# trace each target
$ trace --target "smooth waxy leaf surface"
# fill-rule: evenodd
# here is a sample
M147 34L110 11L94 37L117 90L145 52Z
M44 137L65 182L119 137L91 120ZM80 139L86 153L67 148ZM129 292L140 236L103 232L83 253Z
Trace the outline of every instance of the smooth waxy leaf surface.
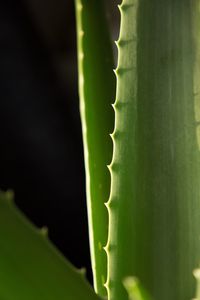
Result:
M79 69L79 84L80 106L83 136L86 173L87 201L89 225L90 245L95 289L102 296L106 296L106 290L104 286L107 274L107 267L106 254L103 248L107 242L108 224L108 214L104 204L107 200L109 196L110 184L110 176L106 165L111 161L112 151L112 144L109 135L112 131L114 123L114 115L111 104L114 100L115 95L115 78L113 72L113 56L109 33L106 18L106 13L104 5L104 1L84 0L76 0L77 30L78 53Z
M128 276L136 276L142 283L145 289L154 300L189 300L195 295L195 281L191 273L200 263L200 161L199 157L200 141L200 92L199 12L199 1L181 0L139 0L124 0L120 6L121 16L121 26L118 44L119 54L116 73L117 79L117 90L115 107L115 129L112 136L114 145L113 159L110 166L111 178L111 195L107 204L109 213L109 234L108 243L106 248L108 256L108 275L107 286L110 300L127 300L128 296L122 284L123 279Z
M57 299L62 300L76 300L80 299L89 300L97 300L99 299L92 289L86 281L83 274L72 266L58 251L49 241L46 236L46 229L39 230L35 228L18 210L14 205L11 193L1 193L0 194L0 299L13 300L53 300Z

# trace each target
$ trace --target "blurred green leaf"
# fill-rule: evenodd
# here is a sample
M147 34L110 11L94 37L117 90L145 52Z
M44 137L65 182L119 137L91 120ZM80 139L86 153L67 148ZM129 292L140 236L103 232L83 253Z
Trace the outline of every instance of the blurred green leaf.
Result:
M0 300L53 300L57 299L62 300L77 300L81 299L88 300L97 300L99 299L87 282L82 272L74 268L50 242L46 237L47 231L45 228L40 230L35 228L15 206L13 202L13 196L12 192L4 193L0 191Z

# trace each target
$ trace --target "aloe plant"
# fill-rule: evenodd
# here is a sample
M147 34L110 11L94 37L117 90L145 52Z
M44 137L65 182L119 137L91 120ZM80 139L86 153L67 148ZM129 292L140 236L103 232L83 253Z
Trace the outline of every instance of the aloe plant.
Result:
M108 205L110 213L109 239L107 247L109 276L108 283L109 299L126 299L125 291L120 283L127 274L137 276L141 281L144 287L156 299L190 299L194 292L194 280L192 276L192 270L198 265L200 256L200 242L199 238L200 222L199 216L200 206L198 124L197 111L199 104L194 97L198 97L198 75L195 71L195 56L198 55L193 33L195 29L193 19L198 17L198 11L197 2L181 1L123 1L120 8L121 14L121 30L118 44L119 52L118 66L116 71L117 79L117 93L115 105L115 130L113 134L114 148L113 159L110 168L112 177L111 184L111 195Z
M112 157L112 143L109 134L112 131L114 122L114 116L111 104L115 96L115 79L113 71L114 64L113 61L112 47L105 16L105 9L102 1L76 0L77 30L78 58L79 68L79 82L80 108L82 123L86 172L87 202L89 223L90 243L92 266L94 277L95 290L102 295L106 295L106 291L104 285L107 275L106 258L106 254L103 248L106 243L108 231L108 216L106 208L104 204L107 200L109 196L110 184L109 172L107 167ZM96 38L101 35L101 39Z
M77 270L68 262L64 258L50 243L47 237L45 228L37 229L31 224L15 206L13 202L13 195L10 191L6 193L0 193L0 299L17 300L44 300L67 299L74 300L78 299L91 300L98 300L98 298L86 281L84 274L81 270Z
M35 229L17 209L12 202L10 193L0 195L0 299L63 299L76 300L80 299L137 300L191 300L196 295L195 299L200 300L200 272L199 268L200 258L200 161L199 157L200 139L200 37L200 0L123 0L119 8L121 17L119 39L116 43L118 50L118 62L114 78L112 48L106 16L105 4L103 0L75 0L77 23L77 41L78 49L80 106L85 156L88 214L91 257L95 293L84 278L83 273L72 267L52 245L44 235L45 229L41 230Z

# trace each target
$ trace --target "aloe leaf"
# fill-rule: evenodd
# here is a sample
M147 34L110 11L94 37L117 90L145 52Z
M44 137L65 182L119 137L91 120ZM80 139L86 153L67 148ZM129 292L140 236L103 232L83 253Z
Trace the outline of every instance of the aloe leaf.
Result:
M128 292L129 300L150 300L149 294L148 296L145 290L144 292L144 289L138 279L134 277L126 277L123 282L124 286Z
M107 287L110 300L127 300L128 296L122 284L123 278L127 276L136 276L142 283L145 289L154 300L189 300L194 295L195 281L191 272L199 265L200 257L200 163L199 155L200 143L200 94L199 25L199 1L181 0L124 0L120 6L121 16L121 26L118 44L119 54L117 71L117 92L115 105L115 129L112 136L114 147L113 159L110 166L111 178L111 195L107 204L109 213L109 234L108 243L106 248L108 256L108 274Z
M124 285L127 291L129 296L129 300L147 300L145 299L144 299L141 293L140 289L138 285L137 279L136 279L132 277L127 277L124 281Z
M13 200L13 196L11 192L3 193L1 191L0 196L0 299L13 300L53 300L57 299L62 300L76 300L80 299L89 300L98 300L98 297L85 279L83 274L72 266L58 251L49 241L46 236L46 229L39 230L35 228L14 205Z
M95 289L100 295L105 296L106 292L104 285L107 274L107 267L106 254L103 248L106 244L108 231L108 216L106 208L104 204L107 200L109 196L110 184L110 176L106 165L110 162L112 155L112 143L109 136L113 129L114 121L114 115L111 104L114 100L115 94L115 78L113 72L113 56L109 33L105 15L104 1L82 0L76 0L77 30L78 53L79 71L79 84L80 106L83 136L86 173L87 204L88 210L90 244L92 265Z
M197 284L195 285L197 286L196 289L196 298L193 300L200 300L200 269L195 269L193 273L194 277L195 277L196 281Z

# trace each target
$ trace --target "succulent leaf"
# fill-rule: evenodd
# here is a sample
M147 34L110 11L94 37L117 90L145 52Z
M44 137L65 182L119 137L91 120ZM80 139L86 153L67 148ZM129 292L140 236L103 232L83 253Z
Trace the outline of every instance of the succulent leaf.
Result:
M121 20L120 36L118 43L118 66L116 71L117 83L116 101L114 105L115 115L115 128L112 137L114 145L113 158L109 169L111 173L111 191L109 200L107 204L109 215L109 234L107 246L108 262L108 274L106 286L108 290L109 300L127 300L128 296L122 284L123 277L134 276L140 279L145 289L154 300L190 300L194 294L195 283L191 274L193 269L200 264L200 158L199 154L200 144L200 132L199 128L200 114L200 53L199 43L200 29L199 1L181 0L124 0L120 6Z
M0 299L14 300L53 300L57 299L62 300L76 300L80 299L89 300L98 300L99 298L87 282L84 276L68 262L50 242L47 238L46 231L42 230L36 229L16 207L13 201L13 195L10 191L6 193L0 192Z
M125 287L127 291L129 296L129 300L150 300L149 294L148 296L145 290L144 292L143 286L142 288L141 284L137 278L133 277L128 277L123 281L124 287Z
M103 248L106 244L108 231L108 216L106 208L104 204L108 199L110 188L110 177L107 165L111 159L112 155L112 143L108 134L113 130L114 120L114 114L111 105L115 96L115 78L112 71L113 67L113 56L111 44L104 5L104 1L82 0L76 0L77 30L78 55L79 67L79 84L80 106L82 125L86 174L86 183L89 229L91 255L95 289L101 296L106 296L106 290L104 286L107 274L107 265L106 254Z

